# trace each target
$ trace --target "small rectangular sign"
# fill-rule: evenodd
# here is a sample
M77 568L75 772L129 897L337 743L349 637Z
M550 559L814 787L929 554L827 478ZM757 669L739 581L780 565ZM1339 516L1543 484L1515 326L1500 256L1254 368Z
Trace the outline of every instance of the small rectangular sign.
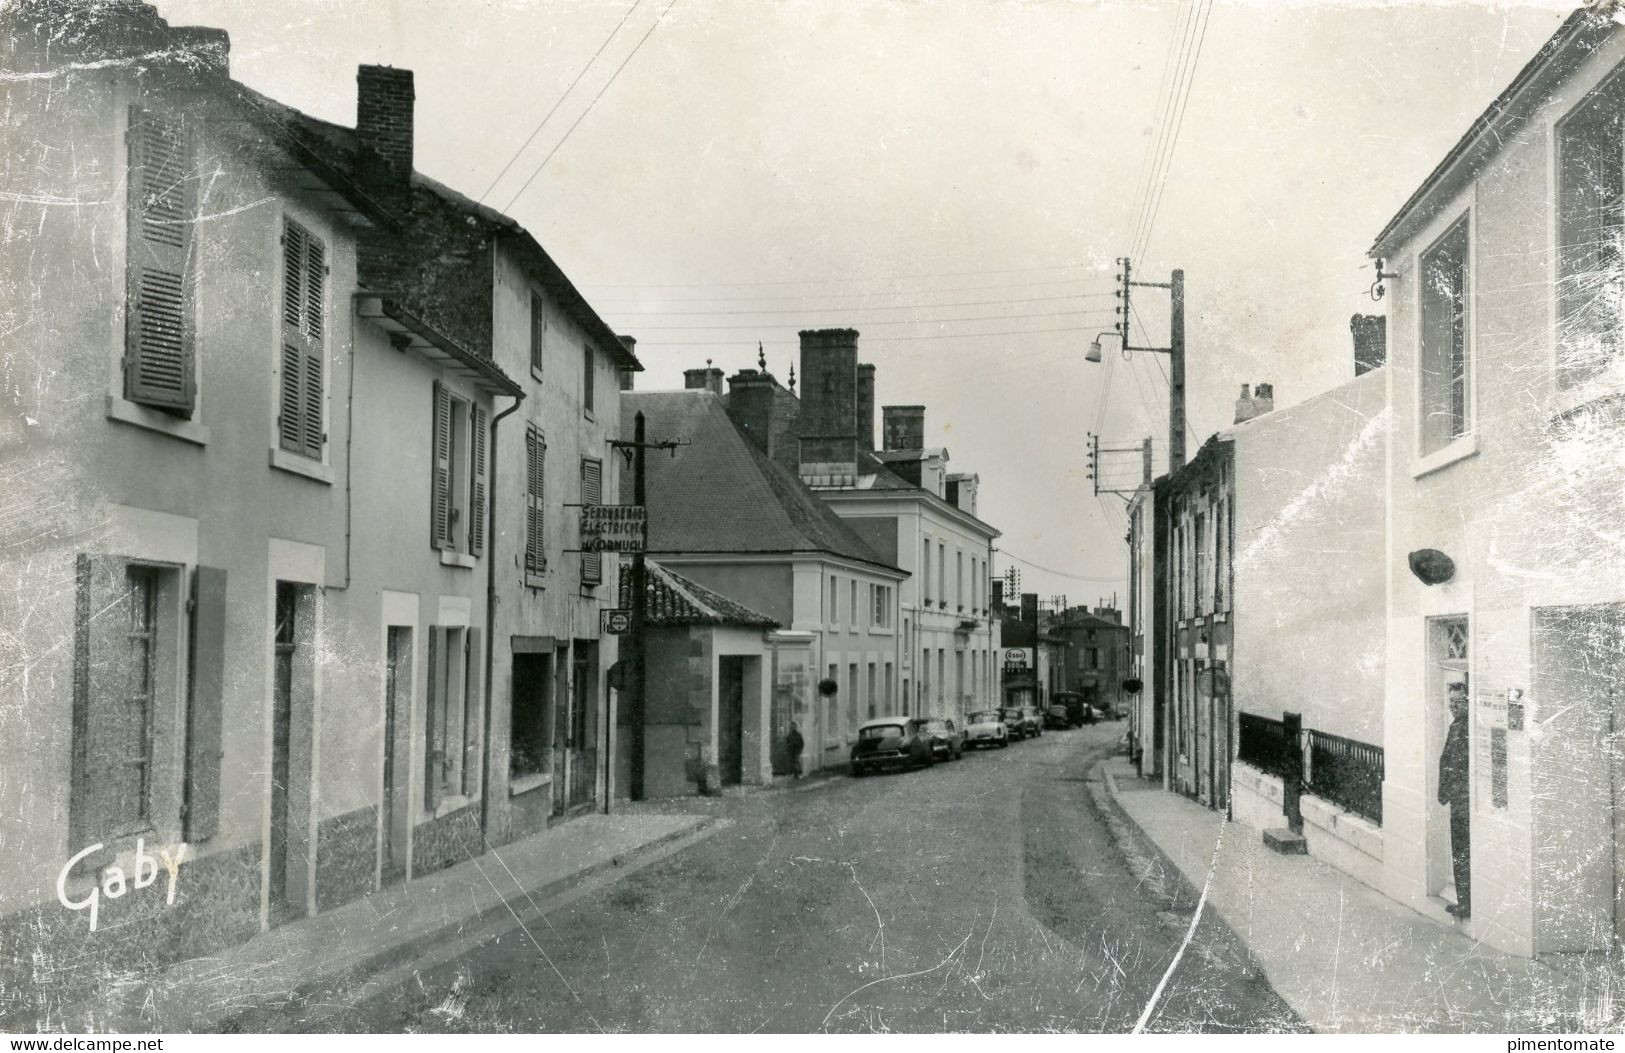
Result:
M644 506L622 505L585 505L580 508L580 551L591 553L638 553L644 550L646 511Z
M631 625L631 611L624 609L602 609L600 613L600 628L602 633L609 635L622 635L628 633Z

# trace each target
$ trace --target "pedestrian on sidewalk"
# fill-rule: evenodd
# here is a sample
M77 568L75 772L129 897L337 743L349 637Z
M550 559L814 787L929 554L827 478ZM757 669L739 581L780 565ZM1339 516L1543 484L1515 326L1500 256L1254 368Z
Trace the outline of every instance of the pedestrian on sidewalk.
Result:
M1452 673L1447 678L1446 685L1451 721L1440 757L1438 802L1450 808L1450 839L1457 902L1446 906L1447 911L1460 920L1470 917L1470 804L1468 702L1468 686L1466 673Z
M804 747L804 740L795 722L790 722L785 744L793 764L795 777L799 779L803 776L801 758Z

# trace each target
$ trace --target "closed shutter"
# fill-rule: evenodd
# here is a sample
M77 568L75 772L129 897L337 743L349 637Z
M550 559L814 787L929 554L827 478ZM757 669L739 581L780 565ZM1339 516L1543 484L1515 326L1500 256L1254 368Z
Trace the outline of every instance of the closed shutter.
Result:
M449 664L445 651L445 630L439 626L430 626L428 634L428 688L426 692L425 721L424 807L432 813L439 805L444 767L444 753L442 745L445 699L442 667Z
M581 503L585 505L601 505L601 462L584 458L581 463ZM585 585L596 585L602 582L602 566L601 555L597 553L584 553L581 558L581 582Z
M195 184L189 133L179 117L160 116L131 107L127 134L128 156L127 309L124 366L125 398L190 417L195 404L195 346L191 257L194 243Z
M113 557L80 555L76 562L76 595L72 769L69 826L70 839L75 851L111 835L119 807L120 780L114 776L126 758L126 745L121 734L123 699L128 680L126 632L130 622L126 561Z
M526 571L533 573L544 573L546 569L543 496L545 481L545 443L539 430L529 425L526 432L527 450L526 534Z
M543 375L545 338L547 323L544 297L533 291L531 295L530 308L530 363L539 381Z
M319 460L325 444L324 407L325 246L321 240L290 219L285 221L282 239L283 296L278 431L280 448Z
M595 409L595 366L593 349L590 345L583 348L583 403L585 411L590 415Z
M223 569L199 566L193 577L190 656L191 669L187 727L184 838L191 843L213 837L218 830L223 721L222 716L225 659L226 573Z
M470 507L468 549L470 555L477 557L483 554L485 546L487 478L487 410L475 404L470 415L472 421Z
M451 487L451 441L452 409L449 391L437 381L434 386L432 437L431 524L432 547L440 550L451 546Z

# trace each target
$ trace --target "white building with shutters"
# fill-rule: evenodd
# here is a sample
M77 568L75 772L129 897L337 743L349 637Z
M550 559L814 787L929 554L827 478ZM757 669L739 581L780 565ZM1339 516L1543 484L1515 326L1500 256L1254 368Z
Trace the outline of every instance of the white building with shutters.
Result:
M46 20L31 0L4 14L5 65L33 73L8 85L11 128L26 148L0 175L0 210L17 235L0 256L7 482L3 534L7 587L0 591L0 734L14 747L0 773L0 809L12 817L0 866L0 971L46 999L72 1000L108 969L202 954L484 851L487 829L512 830L508 721L491 713L490 663L506 673L514 626L493 631L487 610L492 565L524 570L526 534L505 523L531 504L516 475L533 422L549 441L546 560L539 595L575 596L527 625L566 644L564 686L592 684L591 706L607 705L595 610L615 586L568 559L564 504L592 498L590 467L617 426L614 371L636 361L544 272L539 284L560 299L554 399L572 402L571 428L547 414L498 418L547 385L524 367L505 372L492 349L514 338L490 260L524 233L411 170L411 73L363 66L355 130L310 119L230 80L223 32L173 28L140 2L105 6L69 33L59 4ZM116 880L161 850L181 857L177 900ZM450 229L474 248L464 268L440 259ZM578 324L604 357L565 351ZM587 724L607 736L610 718L595 707ZM608 799L601 775L588 799Z

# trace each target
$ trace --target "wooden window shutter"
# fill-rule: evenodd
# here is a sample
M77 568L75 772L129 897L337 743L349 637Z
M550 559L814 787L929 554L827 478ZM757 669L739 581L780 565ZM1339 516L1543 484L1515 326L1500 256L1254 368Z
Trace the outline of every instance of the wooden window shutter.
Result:
M581 504L586 505L601 505L601 462L584 458L581 463ZM602 558L600 553L583 553L581 557L581 584L598 584L602 582Z
M285 219L282 240L282 342L278 412L278 432L280 448L319 460L325 444L324 417L324 348L326 259L324 243L294 221Z
M528 426L526 435L527 447L526 532L526 570L533 573L544 573L546 568L543 495L545 479L545 443L539 430L532 426Z
M589 414L594 410L595 392L595 384L594 353L592 348L589 344L583 348L583 402L584 408Z
M428 634L427 668L428 672L425 713L424 807L432 813L440 803L444 768L444 753L442 745L444 710L446 699L442 668L449 664L445 651L445 630L439 626L430 626Z
M186 764L184 836L187 842L203 841L217 833L219 818L225 652L226 592L227 573L223 569L199 566L193 576L190 655L191 667L186 739Z
M444 385L437 381L434 386L432 454L433 470L431 485L431 526L432 546L437 549L448 548L451 543L451 528L450 517L451 507L450 466L452 409L450 394Z
M194 239L195 183L188 130L178 117L159 116L132 106L128 115L127 302L124 367L126 399L190 416L195 405L195 335L193 314L192 261Z
M482 691L481 629L471 626L463 635L466 642L464 721L463 738L462 793L470 798L480 793L482 743L481 726L483 714Z
M128 681L126 632L129 626L129 594L126 561L115 557L80 555L76 561L76 588L72 767L69 826L70 839L76 850L110 836L120 806L115 797L118 781L107 775L126 758L121 734L123 697Z
M468 551L471 556L479 557L484 553L485 545L487 483L487 430L488 414L484 408L475 403L470 414L471 424L471 473Z

